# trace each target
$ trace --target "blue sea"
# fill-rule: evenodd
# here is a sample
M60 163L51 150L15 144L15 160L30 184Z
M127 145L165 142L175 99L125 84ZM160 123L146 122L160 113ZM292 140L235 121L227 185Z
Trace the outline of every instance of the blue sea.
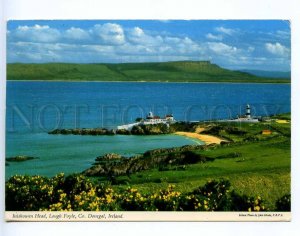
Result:
M97 156L112 152L128 156L139 154L151 149L202 143L198 140L174 135L146 136L98 136L50 135L46 133L57 128L89 128L102 127L113 129L118 125L134 122L137 117L145 117L150 110L156 115L163 116L171 113L177 121L192 121L234 118L238 115L244 114L246 104L250 104L252 115L263 116L291 111L291 86L287 84L258 84L208 83L162 83L120 82L30 82L8 81L7 86L6 129L6 157L24 155L38 157L38 159L16 163L11 162L6 168L6 179L15 174L21 174L53 176L61 172L68 174L82 171L91 166Z

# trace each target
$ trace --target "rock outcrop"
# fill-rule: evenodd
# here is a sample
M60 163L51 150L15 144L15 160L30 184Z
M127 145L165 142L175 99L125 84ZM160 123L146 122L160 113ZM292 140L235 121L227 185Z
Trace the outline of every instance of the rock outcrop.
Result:
M188 145L183 147L162 149L157 149L145 152L143 155L132 157L123 157L117 154L107 154L103 156L96 158L95 162L92 167L84 171L83 174L90 176L103 176L111 178L112 176L127 175L137 172L154 168L159 168L164 167L169 165L176 166L192 164L199 162L213 161L214 159L201 155L196 152L198 150L204 150L209 148L213 149L216 145L210 145L206 146L200 145Z
M93 128L91 129L84 128L80 129L56 129L52 131L48 132L48 134L54 134L71 135L69 134L78 135L113 135L116 133L112 130L111 130L104 128Z
M35 159L39 159L36 157L26 156L20 155L19 156L11 157L6 158L6 162L21 162Z

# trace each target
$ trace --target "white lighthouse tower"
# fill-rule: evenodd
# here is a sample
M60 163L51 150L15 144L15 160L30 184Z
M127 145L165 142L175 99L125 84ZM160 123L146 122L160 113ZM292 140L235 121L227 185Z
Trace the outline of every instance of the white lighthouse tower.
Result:
M251 119L251 113L250 106L248 103L246 106L246 118Z
M147 119L153 119L154 117L153 113L150 111L148 114Z

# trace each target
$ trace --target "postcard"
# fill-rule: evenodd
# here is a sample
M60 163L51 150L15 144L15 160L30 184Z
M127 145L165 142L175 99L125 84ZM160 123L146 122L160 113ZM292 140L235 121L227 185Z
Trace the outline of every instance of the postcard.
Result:
M7 22L7 62L5 184L5 216L7 221L290 221L291 217L291 37L290 22L286 20L179 20L11 20Z

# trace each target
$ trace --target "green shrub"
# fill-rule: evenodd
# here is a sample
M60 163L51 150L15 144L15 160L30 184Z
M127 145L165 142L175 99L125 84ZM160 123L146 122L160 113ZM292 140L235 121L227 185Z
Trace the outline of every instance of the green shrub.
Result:
M72 194L78 194L83 191L88 192L93 186L93 185L85 176L76 174L72 174L72 175L67 176L64 181L64 183L62 187L62 190L69 195Z
M45 177L37 176L22 176L16 175L10 178L6 183L6 198L5 198L7 210L30 211L35 211L49 206L57 197L57 193L59 188L62 184L63 175L61 174L53 178L49 179Z
M217 211L229 211L231 202L229 195L230 183L228 180L223 180L223 179L219 181L214 180L207 182L204 186L194 190L193 194L204 197L207 201L208 210Z
M252 142L259 141L259 138L255 136L249 136L245 138L242 140L245 142Z
M287 194L283 196L276 201L276 211L291 211L291 194Z
M260 197L251 197L244 195L240 195L235 192L230 190L230 181L222 179L218 181L214 180L208 182L204 185L191 192L183 193L175 190L175 185L170 185L166 188L156 192L143 193L131 187L114 189L109 185L105 185L100 183L92 182L83 175L72 175L65 177L62 173L52 178L48 178L39 176L12 176L6 183L6 210L11 211L15 210L20 211L35 211L39 210L62 211L72 210L75 211L113 211L117 210L126 211L222 211L261 211L266 210ZM290 196L286 195L277 201L277 209L282 211L290 209ZM167 178L163 179L159 179L159 182L168 182Z
M264 201L260 196L254 197L250 197L246 195L241 195L237 193L234 191L232 191L231 194L231 210L234 211L265 211L267 210L265 206L264 205Z

